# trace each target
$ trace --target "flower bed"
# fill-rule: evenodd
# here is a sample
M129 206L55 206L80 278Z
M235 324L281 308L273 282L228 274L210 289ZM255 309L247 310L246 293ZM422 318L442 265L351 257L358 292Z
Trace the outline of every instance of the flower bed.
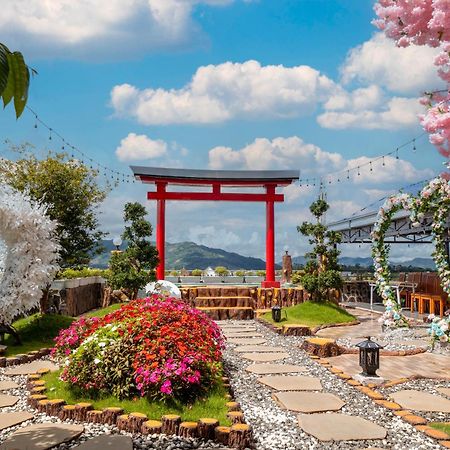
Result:
M220 330L206 315L178 299L153 296L148 298L134 301L101 318L81 318L69 328L60 332L52 354L64 364L61 379L82 392L91 396L110 394L120 398L132 398L137 395L154 400L167 400L172 399L190 403L214 386L221 375L221 356L224 343Z

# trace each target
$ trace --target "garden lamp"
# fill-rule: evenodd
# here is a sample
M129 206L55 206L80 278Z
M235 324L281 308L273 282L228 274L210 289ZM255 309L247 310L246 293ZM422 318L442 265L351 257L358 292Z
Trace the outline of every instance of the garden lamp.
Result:
M272 312L272 318L274 322L280 322L281 320L281 310L282 308L278 305L274 305L271 310Z
M380 364L379 361L379 357L380 351L383 347L371 340L369 335L366 340L355 345L359 348L359 363L363 370L361 375L368 377L378 377L375 370L379 369Z

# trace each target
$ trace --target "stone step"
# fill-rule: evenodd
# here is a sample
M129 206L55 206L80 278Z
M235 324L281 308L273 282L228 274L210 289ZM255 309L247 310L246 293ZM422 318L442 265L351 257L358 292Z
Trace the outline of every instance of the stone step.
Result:
M254 318L254 312L253 308L249 307L198 307L198 309L208 315L211 319L216 320L227 320L231 319L238 320L250 320Z
M256 288L245 287L237 286L228 286L224 287L216 286L204 286L197 288L197 296L200 297L256 297L257 292Z
M248 296L203 296L198 296L193 303L195 307L223 307L229 308L240 307L244 307L255 308L255 300Z

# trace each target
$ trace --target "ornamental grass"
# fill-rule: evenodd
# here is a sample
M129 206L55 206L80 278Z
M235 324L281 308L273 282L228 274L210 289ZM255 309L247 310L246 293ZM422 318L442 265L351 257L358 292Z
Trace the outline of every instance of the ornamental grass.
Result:
M61 332L55 340L56 344L51 354L62 363L61 380L65 381L74 389L92 397L109 394L121 399L132 398L137 395L154 400L176 400L188 403L203 395L215 385L221 376L221 360L224 341L218 326L203 313L191 307L180 299L155 296L130 302L119 309L103 317L83 317Z

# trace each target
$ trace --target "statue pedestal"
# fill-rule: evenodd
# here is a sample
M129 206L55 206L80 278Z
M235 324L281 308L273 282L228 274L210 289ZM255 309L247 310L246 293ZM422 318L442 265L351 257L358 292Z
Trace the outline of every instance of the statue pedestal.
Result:
M377 376L375 377L365 376L361 374L356 374L353 378L358 381L362 384L365 385L373 383L373 384L380 385L384 383L385 379L381 377Z

